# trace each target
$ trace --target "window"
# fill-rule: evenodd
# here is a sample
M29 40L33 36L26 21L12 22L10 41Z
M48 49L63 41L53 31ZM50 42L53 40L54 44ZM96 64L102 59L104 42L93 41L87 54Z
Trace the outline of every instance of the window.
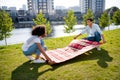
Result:
M42 2L42 0L39 0L39 2Z
M43 2L46 2L46 0L43 0Z

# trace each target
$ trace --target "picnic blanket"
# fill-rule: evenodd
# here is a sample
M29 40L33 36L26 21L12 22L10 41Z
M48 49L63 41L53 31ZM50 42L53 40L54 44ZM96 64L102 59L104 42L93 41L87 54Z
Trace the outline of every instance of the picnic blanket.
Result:
M82 39L80 40L75 40L71 41L69 45L63 48L53 49L55 50L50 50L46 51L46 55L53 61L56 63L60 63L71 59L76 57L84 53L97 47L98 46L102 45L98 42L85 40L86 39ZM45 59L45 57L41 54L40 56Z

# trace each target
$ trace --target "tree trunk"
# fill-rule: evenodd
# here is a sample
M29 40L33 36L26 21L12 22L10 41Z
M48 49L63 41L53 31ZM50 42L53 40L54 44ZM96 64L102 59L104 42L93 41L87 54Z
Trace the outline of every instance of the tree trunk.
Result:
M6 34L5 36L5 43L7 47L7 43Z
M108 26L108 30L109 32L109 27L111 26Z

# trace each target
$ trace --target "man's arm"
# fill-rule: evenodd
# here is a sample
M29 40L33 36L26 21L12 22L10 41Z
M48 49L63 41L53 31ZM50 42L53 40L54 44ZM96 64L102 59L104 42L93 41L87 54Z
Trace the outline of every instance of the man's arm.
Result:
M73 38L75 39L81 35L83 35L81 33L76 36Z
M87 27L85 27L82 31L82 32L75 36L74 39L75 39L81 35L85 33L86 33L87 29Z
M100 28L98 24L96 27L97 27L97 30L101 35L103 43L105 43L106 42L104 37L103 33Z

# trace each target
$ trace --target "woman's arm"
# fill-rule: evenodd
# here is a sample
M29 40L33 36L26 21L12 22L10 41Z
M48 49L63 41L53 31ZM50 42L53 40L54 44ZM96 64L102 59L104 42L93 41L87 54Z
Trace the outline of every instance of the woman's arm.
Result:
M50 59L46 54L44 50L40 44L41 43L36 43L38 47L42 54L43 54L50 64L54 64L55 62Z

